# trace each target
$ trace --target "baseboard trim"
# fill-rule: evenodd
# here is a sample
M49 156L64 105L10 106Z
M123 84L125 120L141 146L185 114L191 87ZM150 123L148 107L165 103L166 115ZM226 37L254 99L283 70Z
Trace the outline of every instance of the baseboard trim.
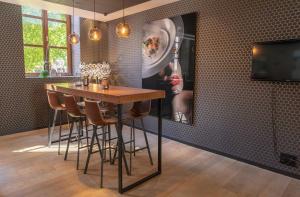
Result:
M216 150L202 146L188 142L172 137L162 134L164 135L161 135L165 138L172 140L192 147L204 150L210 152L227 157L235 160L249 164L257 167L277 173L294 178L300 180L300 175L288 172L275 168L259 163L252 161L236 156L226 153ZM157 135L157 133L149 130L146 130L146 132ZM142 128L140 127L135 126L136 129L142 130ZM131 125L126 125L129 126Z
M6 136L15 134L19 133L32 131L37 130L48 128L47 126L43 126L39 127L29 128L24 129L16 130L13 132L1 135L0 133L0 136ZM67 121L63 121L62 124L63 125L68 124L68 123Z

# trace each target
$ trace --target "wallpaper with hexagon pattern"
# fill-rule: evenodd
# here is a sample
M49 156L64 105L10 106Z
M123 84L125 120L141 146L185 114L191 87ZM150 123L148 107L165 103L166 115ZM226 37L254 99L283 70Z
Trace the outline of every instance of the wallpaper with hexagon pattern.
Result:
M117 65L116 68L122 77L123 82L131 86L142 87L142 56L141 51L142 35L142 26L146 22L198 11L196 58L195 100L194 107L194 125L190 126L163 120L163 135L195 146L207 149L262 166L300 176L299 168L288 167L279 163L273 152L271 111L272 91L275 95L274 104L276 111L275 119L279 139L278 144L280 151L300 156L300 85L296 83L275 83L250 80L251 62L251 49L254 42L300 38L300 1L287 0L281 1L273 0L183 0L182 1L126 17L127 22L132 25L132 34L129 40L118 39L114 33L115 26L119 21L113 21L109 23L109 60ZM154 131L156 127L156 122L154 118L148 118L146 125L148 130Z
M300 177L300 169L288 167L279 163L273 152L272 129L271 119L272 111L272 92L275 96L274 105L276 110L275 121L279 139L278 144L280 151L300 156L299 144L300 140L300 86L296 83L273 83L250 80L252 42L257 42L274 40L293 39L300 37L300 1L290 0L279 1L273 0L183 0L179 2L130 16L125 18L132 26L132 36L126 40L117 38L114 33L117 21L108 22L108 51L103 50L119 75L123 83L132 86L141 87L142 83L141 70L141 51L142 27L145 22L198 11L197 36L194 122L192 126L180 124L165 120L163 122L163 135L189 144L233 157L255 164L295 175ZM47 82L73 80L68 78L56 79L25 79L24 74L20 7L0 2L0 76L0 136L16 132L47 126L47 102L43 84ZM147 130L155 131L155 118L148 117L146 123Z
M16 5L0 2L0 136L14 133L22 131L27 131L39 128L47 127L48 123L48 104L44 87L44 83L50 83L70 81L76 80L77 79L72 77L43 79L35 78L25 78L24 71L22 27L21 7ZM104 41L99 44L92 43L83 37L81 41L80 53L76 52L75 55L80 55L81 61L89 62L107 60L107 41ZM81 18L80 27L81 34L84 35L92 24L91 20ZM97 23L101 29L105 30L107 24L101 23ZM104 32L103 36L103 40L107 40L107 36Z

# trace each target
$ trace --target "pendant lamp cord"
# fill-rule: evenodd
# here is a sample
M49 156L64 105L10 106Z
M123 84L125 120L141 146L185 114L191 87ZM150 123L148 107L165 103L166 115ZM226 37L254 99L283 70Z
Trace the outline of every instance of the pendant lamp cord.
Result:
M125 3L124 2L125 0L122 1L123 13L123 24L125 24Z
M93 63L96 63L95 57L95 53L96 49L95 51L96 43L94 43L93 48ZM93 25L95 28L95 0L94 1L94 16Z
M95 0L94 1L94 19L93 24L95 27L95 15L96 17L95 8Z
M74 9L75 5L75 0L73 0L73 18L72 16L73 20L72 22L73 34L75 32L74 27L74 22L75 24L74 17L74 11L75 7Z

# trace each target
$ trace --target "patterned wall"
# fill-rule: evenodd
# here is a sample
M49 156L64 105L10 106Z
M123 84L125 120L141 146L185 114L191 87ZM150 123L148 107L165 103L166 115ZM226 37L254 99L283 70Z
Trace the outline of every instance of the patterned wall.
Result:
M80 31L81 39L80 37L81 45L81 61L85 62L86 63L90 63L94 61L94 60L98 62L107 61L108 59L108 45L107 24L102 22L95 22L95 24L102 32L102 39L99 41L93 41L89 40L88 35L88 33L90 29L93 25L93 20L81 18L80 21L81 28Z
M300 170L282 165L274 158L272 146L271 105L272 90L276 96L276 122L279 138L279 147L282 152L286 152L300 156L299 144L300 112L300 86L296 83L277 83L250 81L250 75L251 47L253 42L271 40L299 38L300 34L300 2L289 0L284 1L270 0L261 1L235 0L181 0L183 1L127 17L133 29L132 37L127 40L117 39L114 33L114 26L118 21L109 22L108 27L103 24L108 30L109 46L107 42L99 56L100 60L108 57L122 77L122 81L131 86L141 86L141 44L142 37L141 28L144 22L196 11L199 13L197 26L198 32L195 92L195 104L194 125L190 126L167 121L163 123L164 134L182 141L207 148L287 172L299 175ZM17 6L0 2L0 74L0 135L4 135L47 126L47 103L43 87L44 83L74 80L73 78L47 79L26 79L24 75L21 23L21 8ZM154 118L148 118L146 127L150 130L154 130ZM81 59L87 62L88 57L83 54ZM82 53L90 50L81 50ZM105 51L105 46L109 48Z
M273 90L275 95L276 123L279 139L279 149L284 152L300 156L299 144L300 140L300 86L296 83L277 83L254 81L250 80L251 47L253 42L296 38L300 38L300 1L284 0L286 1L268 0L182 0L182 1L134 15L126 18L132 27L133 33L130 39L126 40L118 39L113 32L118 21L109 22L109 60L115 64L126 85L141 87L142 83L141 74L142 55L141 50L142 33L141 28L146 21L151 21L182 14L198 11L197 36L196 67L194 125L190 126L165 120L163 124L163 134L181 141L233 156L251 162L296 175L300 176L300 170L280 164L274 156L273 152L271 114L271 96ZM147 129L154 130L156 123L154 118L147 118Z
M50 83L72 81L77 79L73 77L55 78L42 79L34 78L25 78L24 71L22 29L21 7L11 4L0 2L0 73L0 136L23 131L33 130L34 129L48 126L48 104L44 88L44 83ZM81 57L84 61L91 53L92 43L82 42L81 51ZM86 27L83 21L81 30L84 32ZM107 50L101 49L106 51L97 58L108 56L105 55ZM73 54L80 56L80 51ZM101 44L100 48L104 48ZM76 56L75 59L80 59Z
M78 44L74 45L72 45L72 71L75 76L79 75L80 71L79 64L80 66L81 58L81 43L79 42ZM80 21L80 17L78 16L74 16L76 17L72 17L72 32L76 32L80 37L80 27L81 25Z

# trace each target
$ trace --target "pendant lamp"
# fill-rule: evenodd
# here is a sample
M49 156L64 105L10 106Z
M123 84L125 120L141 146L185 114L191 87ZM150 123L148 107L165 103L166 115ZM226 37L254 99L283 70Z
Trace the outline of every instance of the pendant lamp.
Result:
M129 24L125 22L125 11L124 0L122 1L123 5L123 17L122 22L119 23L116 27L116 33L119 38L129 38L131 31L131 29Z
M74 21L75 23L74 18L74 6L75 2L74 1L76 0L73 0L73 18L72 25L73 33L68 36L68 40L69 44L74 45L78 44L80 40L80 39L79 35L75 33L74 28Z
M100 29L96 26L95 25L95 13L96 15L95 6L95 0L94 1L94 19L93 23L94 23L92 28L90 29L89 34L89 39L94 41L98 41L101 40L102 36L102 33Z

